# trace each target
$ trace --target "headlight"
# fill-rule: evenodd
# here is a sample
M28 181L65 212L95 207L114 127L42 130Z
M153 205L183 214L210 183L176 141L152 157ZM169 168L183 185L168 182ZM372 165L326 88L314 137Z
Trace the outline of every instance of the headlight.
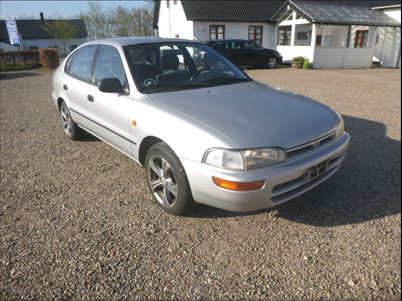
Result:
M343 135L344 131L344 121L341 117L341 119L336 130L336 139L340 138Z
M265 167L282 162L286 160L286 154L285 150L278 148L268 148L264 149L244 150L243 149L242 153L244 157L246 165L247 170Z
M244 170L244 161L240 151L235 150L217 149L211 149L205 154L203 162L210 165L226 169L235 170Z
M260 168L265 167L282 162L286 160L286 154L285 150L278 148L267 148L263 149L238 150L216 149L212 149L207 152L204 157L203 162L210 165L226 169L235 170L247 170Z

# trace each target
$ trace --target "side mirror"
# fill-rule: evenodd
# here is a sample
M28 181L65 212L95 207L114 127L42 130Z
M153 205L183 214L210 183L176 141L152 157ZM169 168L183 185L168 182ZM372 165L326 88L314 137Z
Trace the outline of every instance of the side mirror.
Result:
M115 78L105 78L99 81L98 88L101 92L110 93L117 93L121 94L125 92L124 88L121 84L119 79Z

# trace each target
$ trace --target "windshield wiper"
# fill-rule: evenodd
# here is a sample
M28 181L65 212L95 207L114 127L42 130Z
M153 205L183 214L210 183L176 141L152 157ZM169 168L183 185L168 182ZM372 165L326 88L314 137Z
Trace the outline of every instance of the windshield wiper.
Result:
M149 92L159 92L168 91L181 90L197 88L210 87L210 85L205 83L183 83L179 84L168 84L144 87L143 90Z
M210 84L208 85L215 84L224 84L228 83L229 84L234 83L245 82L249 82L250 80L246 78L242 78L226 77L222 77L220 78L215 78L202 81L201 83Z

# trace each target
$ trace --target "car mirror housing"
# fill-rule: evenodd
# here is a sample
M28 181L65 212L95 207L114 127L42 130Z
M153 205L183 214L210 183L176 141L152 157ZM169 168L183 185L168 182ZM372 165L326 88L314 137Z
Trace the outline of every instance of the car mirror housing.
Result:
M109 93L125 93L124 88L121 84L119 79L115 78L105 78L101 80L100 80L98 85L98 89L102 92Z

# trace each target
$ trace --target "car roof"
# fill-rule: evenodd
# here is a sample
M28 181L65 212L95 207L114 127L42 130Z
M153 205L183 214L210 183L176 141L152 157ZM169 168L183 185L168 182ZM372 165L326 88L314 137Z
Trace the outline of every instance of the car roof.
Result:
M190 40L170 38L148 37L121 37L119 38L115 38L95 40L84 43L83 46L94 45L100 45L98 44L117 46L123 47L124 46L142 44L159 43L170 42L175 43L182 42L195 43L199 43L201 42Z
M250 40L244 39L220 39L218 40L211 40L206 42L207 44L211 44L223 42L250 42Z

